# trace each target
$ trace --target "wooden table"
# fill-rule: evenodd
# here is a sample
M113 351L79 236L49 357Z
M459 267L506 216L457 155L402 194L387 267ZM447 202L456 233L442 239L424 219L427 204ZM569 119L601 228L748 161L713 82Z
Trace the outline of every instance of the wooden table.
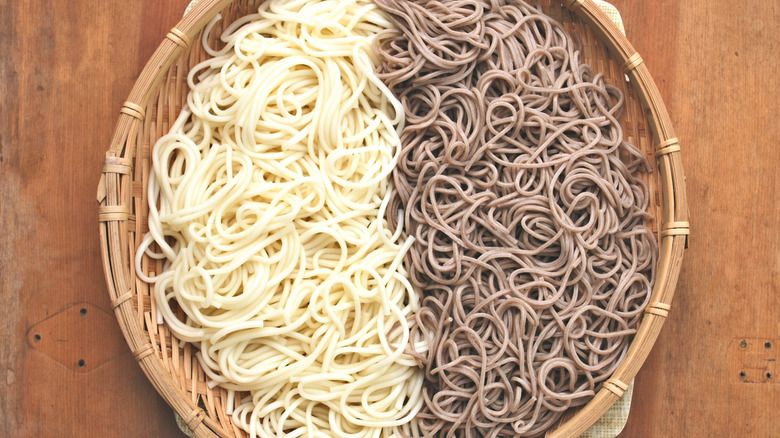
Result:
M149 55L180 16L188 0L19 1L0 0L0 331L0 429L13 436L110 437L180 436L169 408L156 393L130 355L111 312L99 256L95 191L104 157L120 107ZM737 2L722 0L652 1L614 0L625 19L628 35L650 68L667 103L682 142L693 229L671 314L656 346L637 379L632 412L624 437L724 436L779 436L780 370L771 360L780 357L780 159L778 107L780 100L780 1L772 0Z

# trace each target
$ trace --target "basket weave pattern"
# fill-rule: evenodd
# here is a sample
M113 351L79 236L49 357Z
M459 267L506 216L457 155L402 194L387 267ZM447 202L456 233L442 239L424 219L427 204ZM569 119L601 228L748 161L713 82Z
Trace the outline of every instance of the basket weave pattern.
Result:
M147 195L151 148L176 119L188 94L186 77L190 68L208 57L201 46L201 30L220 10L223 17L210 34L210 45L217 46L222 29L237 18L253 12L262 0L202 0L166 37L148 63L122 109L111 146L107 154L98 193L101 244L105 274L115 313L132 352L149 379L197 437L243 437L247 434L236 427L227 413L227 394L224 389L208 387L207 377L195 357L195 348L189 343L181 344L164 324L159 324L151 286L138 279L133 272L136 249L147 231L148 200ZM669 311L689 230L680 148L665 108L647 68L623 35L592 0L542 1L547 13L564 24L581 41L583 59L606 76L606 80L624 91L627 105L621 120L626 139L639 147L658 171L643 176L650 187L652 220L648 225L657 232L660 254L655 287L643 321L624 361L592 401L584 407L567 415L549 436L568 436L580 434L593 424L621 396L647 356ZM142 262L144 272L154 275L162 270L162 263L145 257Z

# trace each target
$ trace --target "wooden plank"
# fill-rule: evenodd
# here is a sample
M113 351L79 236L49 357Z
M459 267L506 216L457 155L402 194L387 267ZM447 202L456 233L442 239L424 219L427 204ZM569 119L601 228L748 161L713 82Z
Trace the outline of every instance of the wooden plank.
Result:
M104 155L121 105L149 55L180 16L187 1L130 0L54 2L0 0L0 205L0 298L2 339L0 355L0 429L14 436L175 436L179 433L170 411L133 360L115 322L106 325L106 318L113 319L102 271L97 236L97 216L94 195ZM90 311L83 317L92 333L91 349L83 342L68 342L83 334L84 327L74 327L79 317L60 312L75 303L88 303ZM26 336L29 328L46 319L53 340L34 349ZM117 345L124 353L116 356Z
M780 156L776 143L780 130L775 109L780 96L777 82L780 12L780 2L674 1L638 2L614 1L624 15L629 36L647 63L664 96L682 144L691 215L692 234L670 316L656 346L637 379L632 412L623 437L712 436L777 436L780 421L775 408L780 405L780 386L765 378L759 383L742 383L738 371L744 368L750 381L754 370L736 354L729 354L729 346L738 339L776 339L780 333L780 206L778 199Z

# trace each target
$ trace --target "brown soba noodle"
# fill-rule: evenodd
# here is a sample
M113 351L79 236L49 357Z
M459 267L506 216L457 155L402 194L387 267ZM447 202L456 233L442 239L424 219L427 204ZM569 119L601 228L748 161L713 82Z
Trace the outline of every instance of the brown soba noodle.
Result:
M618 119L625 103L621 92L580 60L580 55L563 26L523 1L480 0L422 1L376 0L398 27L384 32L374 42L382 63L378 74L403 102L408 123L402 133L402 156L393 177L396 191L386 216L394 227L402 210L404 232L416 240L405 261L413 283L424 295L424 306L415 318L417 339L428 338L431 352L416 354L425 372L425 406L418 418L429 436L502 437L539 435L556 423L567 409L586 404L623 359L651 292L657 253L655 238L647 226L648 188L636 175L651 170L644 155L624 139Z

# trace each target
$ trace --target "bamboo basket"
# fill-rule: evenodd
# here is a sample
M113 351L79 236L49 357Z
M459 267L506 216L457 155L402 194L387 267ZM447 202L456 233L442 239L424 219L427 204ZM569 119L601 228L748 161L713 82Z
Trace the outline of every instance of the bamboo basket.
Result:
M213 45L224 26L240 17L253 12L262 0L203 0L170 31L149 60L121 110L113 138L106 156L97 194L100 238L104 270L113 309L134 357L156 389L198 437L244 437L248 435L234 425L227 413L227 392L219 388L211 388L190 344L181 345L165 325L157 325L157 313L150 286L136 278L133 261L136 249L147 230L147 184L150 168L150 151L156 140L167 132L179 113L188 93L186 77L189 68L207 57L200 43L201 30L219 12L224 16L211 35ZM688 212L679 143L661 97L641 57L609 18L590 0L542 0L542 8L580 38L583 60L605 75L608 82L623 89L627 106L621 121L626 139L639 147L647 156L656 171L643 176L651 190L651 226L659 242L660 253L654 288L642 322L626 356L609 380L586 406L568 412L547 437L577 436L589 428L620 398L648 355L669 312L689 233ZM144 258L143 266L147 273L161 272L162 263Z

